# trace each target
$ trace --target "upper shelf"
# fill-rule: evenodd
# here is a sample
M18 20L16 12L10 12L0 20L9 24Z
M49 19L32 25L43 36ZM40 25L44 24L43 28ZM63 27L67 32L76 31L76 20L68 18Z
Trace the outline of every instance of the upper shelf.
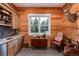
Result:
M4 10L0 10L0 13L2 13L6 15L11 16L11 14Z
M5 9L1 7L0 8L0 26L12 26L12 14L8 11Z
M11 26L13 25L7 24L0 24L0 26Z

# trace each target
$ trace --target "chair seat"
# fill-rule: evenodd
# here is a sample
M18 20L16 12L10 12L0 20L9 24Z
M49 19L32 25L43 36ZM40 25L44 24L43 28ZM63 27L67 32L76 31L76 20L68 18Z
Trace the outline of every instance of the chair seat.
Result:
M52 43L58 46L59 46L62 45L57 42L54 42Z
M63 33L62 32L58 32L54 39L52 40L52 44L54 44L58 46L61 46L61 42L63 38Z

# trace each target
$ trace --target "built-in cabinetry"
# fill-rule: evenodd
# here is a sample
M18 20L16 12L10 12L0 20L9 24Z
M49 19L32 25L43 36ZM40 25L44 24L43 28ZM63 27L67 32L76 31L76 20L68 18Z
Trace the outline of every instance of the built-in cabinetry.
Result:
M24 39L24 37L20 37L18 38L19 40L18 39L19 46L18 44L19 48L18 46L19 50L24 46L24 40L20 40L23 39Z
M19 37L14 40L10 42L8 42L8 56L12 56L17 54L17 52L23 47L22 43L23 45L23 37Z
M19 15L18 14L13 12L12 15L12 19L13 29L15 29L19 28Z
M8 42L1 45L0 46L0 56L13 56L17 54L17 52L19 52L23 46L23 36L18 36L20 37L15 38L12 40Z
M16 38L16 39L9 42L8 43L8 56L12 56L16 54L18 51L19 50L18 47L19 43L18 45L18 38Z
M7 52L8 50L7 55L9 56L13 56L13 55L14 43L15 42L12 41L8 42Z
M3 26L12 26L12 14L8 11L1 7L0 8L0 25Z
M4 3L2 4L0 3L0 28L1 28L0 33L1 33L0 37L1 37L1 39L3 39L3 37L7 37L7 36L13 36L11 35L12 34L12 32L14 33L14 32L18 32L16 30L19 29L19 19L18 18L19 18L18 14L15 9L15 10L9 4L4 4ZM8 55L9 56L15 55L23 47L23 40L22 39L23 39L22 36L21 37L20 36L16 38L14 38L14 40L11 40L1 45L0 45L0 55L5 56ZM12 31L13 29L16 29L15 31ZM9 34L7 34L9 30L10 31ZM5 36L4 34L7 34L7 36ZM5 31L7 29L7 31ZM3 30L4 29L4 31ZM2 37L2 36L4 36ZM2 28L3 28L3 29ZM11 31L10 30L11 30ZM15 34L14 35L15 35Z
M19 28L19 16L17 12L16 13L16 9L15 11L10 5L6 4L0 4L0 12L1 16L0 20L1 24L0 25L8 26L12 26L14 30L15 29ZM5 23L6 21L7 25ZM4 17L4 15L5 15L5 16ZM3 20L4 20L4 21L3 22ZM1 23L1 21L2 21L2 22ZM10 24L9 25L9 23L10 23Z

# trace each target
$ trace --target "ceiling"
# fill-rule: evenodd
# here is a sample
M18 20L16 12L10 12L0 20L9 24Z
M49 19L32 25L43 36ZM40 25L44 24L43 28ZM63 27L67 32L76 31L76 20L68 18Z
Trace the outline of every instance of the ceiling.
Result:
M17 7L63 7L65 4L66 3L12 3Z

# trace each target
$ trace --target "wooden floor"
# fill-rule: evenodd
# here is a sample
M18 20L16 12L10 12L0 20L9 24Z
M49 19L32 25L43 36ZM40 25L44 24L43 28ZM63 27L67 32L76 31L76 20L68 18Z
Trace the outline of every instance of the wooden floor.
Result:
M60 54L57 50L49 48L50 49L42 50L34 50L31 48L24 48L15 56L63 56L63 52L60 52Z

